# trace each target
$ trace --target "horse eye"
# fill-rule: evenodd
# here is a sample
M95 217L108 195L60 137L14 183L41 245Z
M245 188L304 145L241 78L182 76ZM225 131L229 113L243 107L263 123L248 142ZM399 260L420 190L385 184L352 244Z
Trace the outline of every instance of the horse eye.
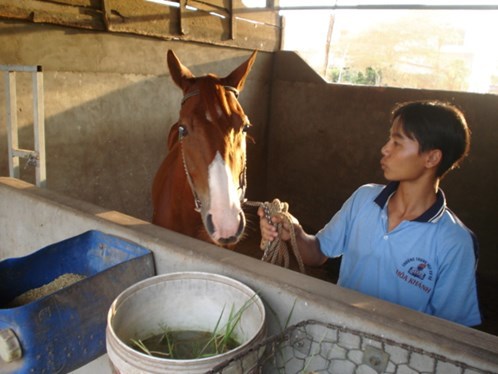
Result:
M245 123L242 129L242 130L244 133L248 132L249 128L250 130L251 124L247 123L246 125Z
M188 135L188 131L185 125L179 125L178 129L179 131L180 136L183 136L181 137Z

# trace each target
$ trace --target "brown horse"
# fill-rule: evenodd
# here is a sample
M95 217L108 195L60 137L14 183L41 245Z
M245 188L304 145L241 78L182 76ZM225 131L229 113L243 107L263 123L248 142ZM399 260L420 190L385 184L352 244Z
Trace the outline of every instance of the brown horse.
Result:
M167 56L168 65L172 79L184 92L178 122L173 125L168 136L168 153L157 172L152 186L153 214L153 223L160 226L203 240L212 242L221 246L231 247L239 241L245 229L245 217L241 207L245 195L246 183L246 133L251 124L237 99L238 93L242 90L247 76L256 58L256 50L249 58L225 78L220 78L212 74L196 78L188 68L182 64L171 49Z

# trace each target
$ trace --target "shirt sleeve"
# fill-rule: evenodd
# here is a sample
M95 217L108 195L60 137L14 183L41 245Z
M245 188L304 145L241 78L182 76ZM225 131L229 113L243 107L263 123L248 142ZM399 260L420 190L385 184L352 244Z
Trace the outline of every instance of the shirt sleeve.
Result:
M369 184L360 187L348 198L341 208L332 218L316 235L319 242L322 253L328 257L332 258L341 256L344 252L345 244L347 242L352 220L363 204L372 202L382 188L382 186L373 184Z

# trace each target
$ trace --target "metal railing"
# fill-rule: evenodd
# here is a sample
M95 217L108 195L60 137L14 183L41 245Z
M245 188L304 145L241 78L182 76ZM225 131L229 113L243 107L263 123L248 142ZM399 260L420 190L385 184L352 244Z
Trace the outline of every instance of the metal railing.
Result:
M45 142L44 104L43 72L41 66L0 65L0 71L4 71L5 81L6 115L8 142L9 176L20 179L20 158L26 159L26 164L35 167L36 186L41 187L46 187L46 165ZM16 73L30 73L32 77L33 97L33 118L34 140L34 150L31 150L19 148L19 143L17 111L17 94Z

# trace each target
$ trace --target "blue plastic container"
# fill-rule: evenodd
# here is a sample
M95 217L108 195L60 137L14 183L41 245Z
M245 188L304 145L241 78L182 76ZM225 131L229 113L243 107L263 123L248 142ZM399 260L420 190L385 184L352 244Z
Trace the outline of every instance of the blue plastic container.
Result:
M105 333L107 313L114 299L124 290L133 284L155 274L152 252L132 242L96 231L89 231L78 236L50 245L24 257L7 259L0 262L0 330L11 330L17 338L22 350L22 357L6 364L0 358L0 373L44 373L48 374L65 373L75 370L105 353ZM46 285L60 276L69 273L79 274L86 278L60 290L24 305L16 307L6 307L14 298L30 290Z

